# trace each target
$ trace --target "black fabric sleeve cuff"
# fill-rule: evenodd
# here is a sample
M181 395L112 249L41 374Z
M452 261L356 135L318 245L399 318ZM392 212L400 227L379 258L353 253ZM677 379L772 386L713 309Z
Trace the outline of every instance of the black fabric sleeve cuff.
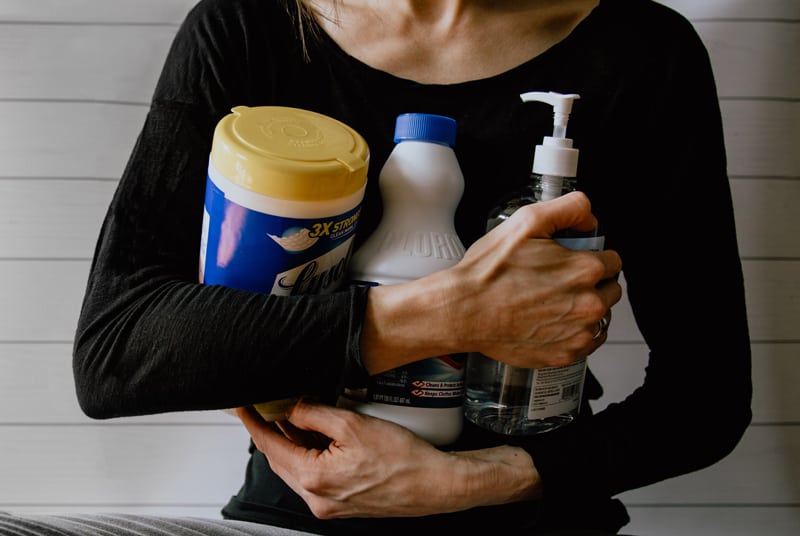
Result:
M366 386L368 375L362 361L360 343L368 296L368 287L357 285L351 285L349 289L350 295L350 316L343 377L346 386Z

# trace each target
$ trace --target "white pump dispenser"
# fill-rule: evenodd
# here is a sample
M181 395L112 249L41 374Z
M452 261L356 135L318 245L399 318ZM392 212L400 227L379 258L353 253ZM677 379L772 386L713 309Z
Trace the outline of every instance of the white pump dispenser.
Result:
M521 99L525 102L535 101L550 104L554 110L553 132L552 136L545 136L541 145L537 145L535 149L532 172L543 176L543 200L551 199L561 195L562 177L576 177L579 151L573 147L573 140L566 137L567 124L574 100L581 98L576 94L562 94L554 92L528 92L520 95Z
M484 428L507 435L531 435L555 429L572 421L579 412L586 367L585 359L564 367L529 369L510 366L478 353L470 353L467 360L465 410L466 418ZM563 94L552 92L531 92L520 95L524 102L545 102L554 108L553 135L544 137L542 144L536 146L530 183L520 192L515 192L490 212L487 224L487 232L507 219L520 207L552 199L574 190L579 151L573 147L573 141L566 137L566 129L573 102L580 97L576 94ZM596 230L588 232L561 230L552 237L569 249L602 250L604 239Z

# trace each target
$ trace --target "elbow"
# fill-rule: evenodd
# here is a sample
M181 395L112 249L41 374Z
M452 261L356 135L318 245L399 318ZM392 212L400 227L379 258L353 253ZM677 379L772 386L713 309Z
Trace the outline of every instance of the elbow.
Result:
M716 416L713 420L717 422L718 426L712 426L711 435L716 433L716 439L711 439L717 446L717 461L727 457L738 445L752 422L753 417L752 410L752 381L748 373L745 379L733 387L736 396L730 396L727 403L716 406Z
M81 409L84 414L91 419L98 420L110 419L114 416L98 398L87 394L79 389L77 392L78 396L78 402Z
M735 410L728 409L726 413L712 417L713 423L704 423L702 431L698 430L699 436L705 438L705 444L706 458L702 464L704 467L712 465L722 460L732 453L740 443L752 420L752 412L749 405Z
M721 454L720 459L724 458L734 450L738 445L752 421L752 412L749 404L737 413L737 417L731 419L730 423L727 427L728 431L727 436L729 440L721 442Z
M93 395L93 390L76 385L76 391L79 407L85 415L91 419L100 420L109 419L117 416L108 406L104 398Z
M99 386L99 382L90 376L82 372L75 374L75 390L79 406L82 412L89 418L98 420L111 418L115 416L109 406L107 397L102 394L104 390Z
M82 412L91 419L108 419L119 415L119 411L114 402L115 398L112 377L108 372L107 361L103 354L92 342L87 340L79 333L75 340L72 358L74 386L78 404Z

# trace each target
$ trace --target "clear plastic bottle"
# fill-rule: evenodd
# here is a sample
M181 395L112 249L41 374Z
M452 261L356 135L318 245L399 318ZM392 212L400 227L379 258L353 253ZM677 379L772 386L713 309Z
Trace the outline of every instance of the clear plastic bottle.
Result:
M531 435L555 429L571 422L579 412L586 367L585 358L568 366L531 369L510 366L478 353L470 353L467 360L465 411L467 419L484 428L506 435ZM556 93L529 92L521 96L524 101L546 102L555 108L553 137L545 137L543 144L536 147L531 181L522 191L513 193L490 212L487 223L487 232L507 219L522 206L552 199L575 190L578 150L572 147L572 140L565 137L567 121L573 101L580 96L573 94L564 95ZM595 230L587 232L562 230L553 237L563 245L572 249L601 250L605 239Z
M379 174L379 185L384 205L384 211L379 225L352 257L350 264L351 281L367 285L383 285L407 282L455 265L463 258L465 248L455 231L454 214L464 190L463 176L454 151L456 123L452 118L428 114L411 113L397 116L395 138L396 145ZM435 445L447 445L459 437L463 426L464 367L466 354L431 357L372 377L367 388L347 388L339 400L339 406L401 424Z

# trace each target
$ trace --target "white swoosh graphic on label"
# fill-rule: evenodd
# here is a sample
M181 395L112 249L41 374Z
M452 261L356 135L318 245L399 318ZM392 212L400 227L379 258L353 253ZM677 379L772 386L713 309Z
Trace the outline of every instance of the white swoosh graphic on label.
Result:
M309 237L310 231L307 229L301 229L290 235L281 237L270 234L267 235L285 250L293 252L303 251L314 245L317 241L319 237Z

